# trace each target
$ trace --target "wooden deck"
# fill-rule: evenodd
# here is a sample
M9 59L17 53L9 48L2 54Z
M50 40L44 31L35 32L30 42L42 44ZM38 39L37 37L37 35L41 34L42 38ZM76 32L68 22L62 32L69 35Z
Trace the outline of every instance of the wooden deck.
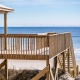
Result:
M71 33L62 33L58 34L54 33L48 33L47 35L43 35L31 34L8 34L6 35L0 34L0 59L4 59L4 62L2 62L0 66L1 66L0 69L5 65L6 66L5 70L6 68L6 80L8 77L7 66L7 62L5 62L5 60L9 59L24 60L46 60L46 68L39 74L32 79L33 80L37 80L42 76L46 73L46 79L49 80L49 73L51 73L52 78L52 80L53 80L54 77L54 80L56 80L58 72L58 68L57 66L59 65L61 70L69 72L71 75L71 76L75 77L77 75L78 71L77 65L76 64L74 52L72 40ZM49 59L50 59L52 58L54 59L54 63L55 75L52 74L53 73L50 68ZM74 71L74 75L73 76L72 71ZM42 74L43 74L43 75L39 75ZM2 80L4 80L3 78Z

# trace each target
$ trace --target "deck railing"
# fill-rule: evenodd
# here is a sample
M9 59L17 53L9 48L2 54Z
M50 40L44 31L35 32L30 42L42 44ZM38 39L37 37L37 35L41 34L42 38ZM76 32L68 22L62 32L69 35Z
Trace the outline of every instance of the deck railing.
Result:
M0 34L0 54L19 54L34 55L49 55L49 58L51 58L55 56L65 50L71 47L72 50L73 48L71 36L71 33L64 33L62 34L58 34L44 35L30 34L7 34L6 36L2 34ZM6 43L7 47L6 45L6 51L5 48L5 36L6 38ZM73 50L71 51L74 53ZM74 54L73 55L74 58Z
M71 33L61 33L63 34L58 34L50 35L49 38L49 44L50 52L50 56L48 57L52 58L52 57L57 55L61 53L65 50L71 47L71 41L70 43L71 38L69 37L71 37Z
M5 37L4 35L0 35L0 54L15 54L30 55L37 55L35 56L40 55L44 55L44 57L47 55L49 55L49 51L48 44L47 39L48 41L48 36L46 35L35 35L37 34L33 35L29 34L28 35L20 34L7 34ZM4 40L6 36L6 41L7 45L6 43L7 47L6 45L6 51L5 48L5 41Z
M70 53L71 53L72 59L73 67L76 73L76 63L74 51L72 39L71 33L63 33L61 34L56 34L49 36L49 50L50 48L49 58L55 57L56 56L65 51L67 51L65 50L70 48L69 54Z

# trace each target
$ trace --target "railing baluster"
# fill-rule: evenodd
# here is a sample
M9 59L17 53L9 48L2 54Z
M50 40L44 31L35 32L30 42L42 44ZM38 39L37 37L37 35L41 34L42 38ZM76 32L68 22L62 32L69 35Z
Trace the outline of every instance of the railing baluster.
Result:
M14 55L15 47L15 37L13 35L13 43L12 48L13 46L12 51L13 49L13 53ZM12 55L12 57L13 57L13 56Z
M43 51L44 53L41 53L44 55L45 57L45 49L44 44L45 46L44 38L46 37L43 37L43 49L44 49Z
M27 54L27 37L26 39L26 56Z
M33 38L31 36L30 41L30 47L31 55L32 55L33 43Z
M11 39L11 56L12 54L12 37Z
M23 40L23 55L24 53L24 49L25 51L24 46L24 37Z
M46 42L46 37L44 37L44 57L45 59L46 51L46 43L45 40Z
M37 46L39 46L38 51L38 55L40 55L40 37L38 37L38 41L39 45Z
M17 55L17 38L16 36L15 41L16 53Z
M28 52L29 50L29 36L28 38Z
M2 49L3 45L2 47L3 42L2 41L2 36L1 39L1 55L2 53Z
M42 47L42 36L41 38L41 49ZM42 54L42 48L41 50L41 56Z
M13 37L13 52L14 50L14 35Z
M37 56L37 41L38 37L36 37L36 48L35 46L36 50L35 48L36 52L36 58Z
M21 38L21 55L22 53L22 36Z

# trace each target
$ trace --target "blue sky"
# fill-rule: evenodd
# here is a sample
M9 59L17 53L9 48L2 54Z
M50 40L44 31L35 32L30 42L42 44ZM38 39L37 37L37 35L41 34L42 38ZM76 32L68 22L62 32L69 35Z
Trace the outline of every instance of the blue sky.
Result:
M38 27L42 26L40 27L45 26L80 26L80 0L0 0L0 4L1 4L5 5L14 9L14 12L12 13L8 13L8 26L40 26ZM0 26L3 26L3 14L0 14Z

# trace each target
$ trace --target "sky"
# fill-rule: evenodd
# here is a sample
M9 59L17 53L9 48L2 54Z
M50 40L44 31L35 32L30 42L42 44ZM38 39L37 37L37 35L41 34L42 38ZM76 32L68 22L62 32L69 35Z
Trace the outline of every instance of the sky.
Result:
M28 26L35 27L44 27L44 26L48 27L51 26L49 27L59 26L63 27L67 26L65 27L72 26L80 26L80 0L0 0L0 4L2 4L6 6L10 7L14 9L14 12L10 13L8 13L8 26L11 27L19 27L17 26L22 27L22 26L26 27L30 27ZM4 23L4 15L2 14L0 14L0 26L5 26L3 25Z

